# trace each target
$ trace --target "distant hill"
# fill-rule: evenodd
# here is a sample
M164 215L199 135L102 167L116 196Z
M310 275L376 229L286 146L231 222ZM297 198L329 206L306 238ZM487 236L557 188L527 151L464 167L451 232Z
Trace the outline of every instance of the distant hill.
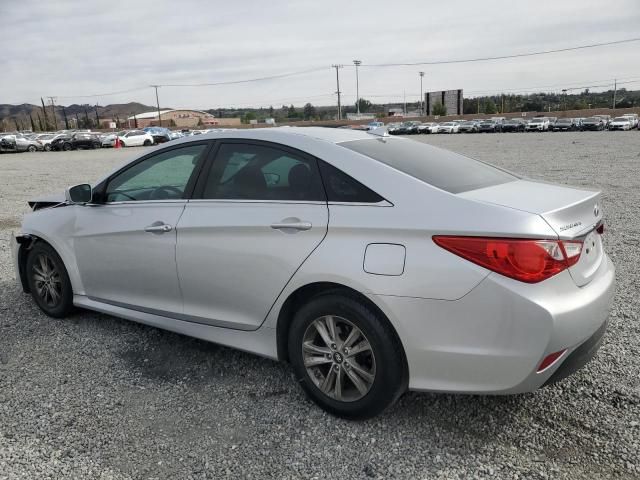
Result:
M35 126L39 131L41 122L45 130L44 121L44 116L41 105L25 104L18 105L0 104L0 131L4 130L27 129L31 129L31 117ZM124 119L132 115L156 110L156 106L149 106L135 102L123 104L114 104L97 107L98 115L101 120L108 119ZM77 117L82 122L88 117L91 122L95 121L96 115L96 107L92 105L85 105L74 104L67 106L55 106L55 112L58 128L64 128L64 112L68 119ZM47 119L49 123L49 129L52 129L55 123L53 119L51 106L47 105L46 110Z

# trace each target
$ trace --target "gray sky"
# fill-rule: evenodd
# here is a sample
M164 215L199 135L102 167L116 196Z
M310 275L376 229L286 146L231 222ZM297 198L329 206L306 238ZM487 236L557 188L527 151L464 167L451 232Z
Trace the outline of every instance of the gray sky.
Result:
M115 95L80 98L84 95L121 91L156 84L225 82L325 67L322 71L287 78L235 85L181 88L164 86L159 90L161 106L203 108L314 103L318 105L335 104L335 73L330 64L345 64L340 73L344 104L356 102L354 59L361 59L360 96L376 102L391 101L418 100L420 89L418 71L425 70L424 90L464 88L466 96L512 90L559 91L563 88L608 83L615 77L636 83L622 84L628 88L640 88L639 42L527 58L449 65L372 68L365 64L430 61L505 55L576 46L640 36L640 1L634 0L607 2L589 0L535 1L458 0L452 1L332 1L206 1L202 0L106 1L85 0L23 1L2 0L0 36L0 103L39 103L40 96L55 95L58 103L120 103L134 101L155 105L154 91L150 88Z

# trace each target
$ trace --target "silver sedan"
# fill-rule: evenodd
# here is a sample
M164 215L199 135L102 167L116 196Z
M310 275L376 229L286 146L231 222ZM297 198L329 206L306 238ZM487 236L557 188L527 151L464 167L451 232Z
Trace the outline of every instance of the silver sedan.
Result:
M614 267L602 248L603 216L599 192L532 181L481 162L408 139L388 137L382 128L369 132L316 128L277 128L219 132L181 139L147 152L93 184L71 186L65 194L35 199L12 243L18 281L46 314L65 318L75 307L99 311L288 362L302 387L320 407L348 419L375 416L407 390L499 394L527 392L558 380L584 365L600 346L614 289Z

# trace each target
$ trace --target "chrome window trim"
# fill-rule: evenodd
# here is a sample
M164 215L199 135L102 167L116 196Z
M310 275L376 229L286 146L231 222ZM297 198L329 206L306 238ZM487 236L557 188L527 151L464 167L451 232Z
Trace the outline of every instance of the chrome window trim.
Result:
M315 201L293 200L270 200L248 199L189 199L188 203L212 203L235 204L299 204L322 205L327 205L327 201Z

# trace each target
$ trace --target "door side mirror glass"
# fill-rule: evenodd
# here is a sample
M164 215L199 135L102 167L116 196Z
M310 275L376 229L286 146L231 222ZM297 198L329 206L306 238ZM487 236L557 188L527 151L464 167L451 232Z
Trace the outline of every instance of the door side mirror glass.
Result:
M90 202L92 198L92 188L90 184L80 184L67 188L65 192L65 196L67 203L72 204L85 204Z

